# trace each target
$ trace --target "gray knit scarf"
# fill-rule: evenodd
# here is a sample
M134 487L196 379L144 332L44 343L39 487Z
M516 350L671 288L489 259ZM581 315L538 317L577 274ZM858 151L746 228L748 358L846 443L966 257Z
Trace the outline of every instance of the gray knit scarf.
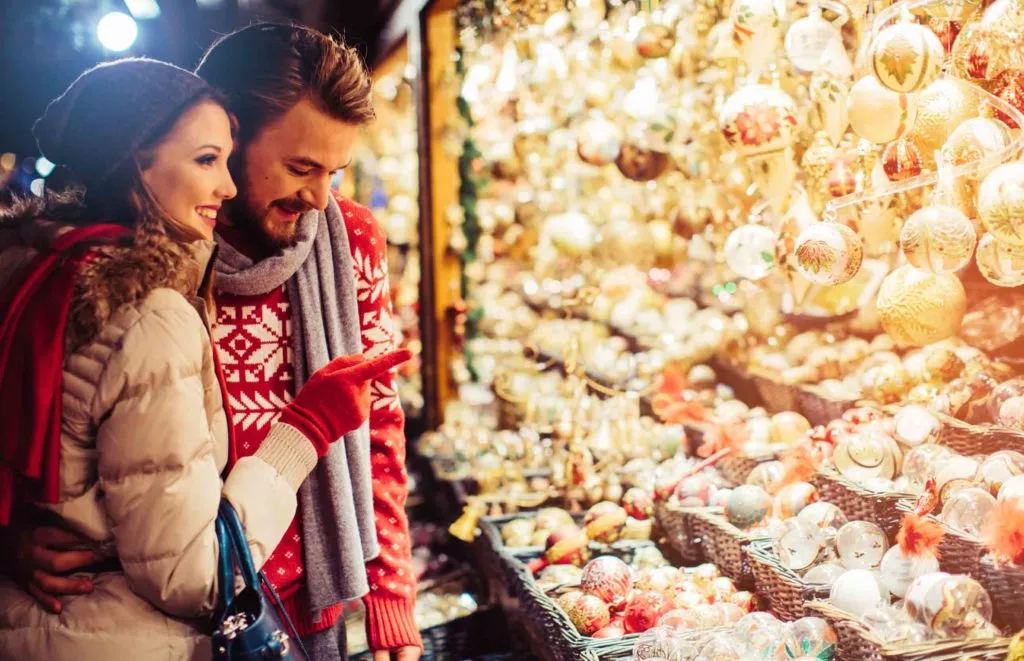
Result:
M297 391L315 371L337 356L363 352L357 302L354 270L344 218L333 196L325 212L309 211L299 221L296 245L255 263L217 236L220 248L216 265L216 288L237 295L262 295L286 283L291 306L293 362ZM367 424L345 436L342 442L335 443L299 489L305 576L314 620L319 619L321 609L365 595L368 590L365 564L379 554L373 511L369 429Z

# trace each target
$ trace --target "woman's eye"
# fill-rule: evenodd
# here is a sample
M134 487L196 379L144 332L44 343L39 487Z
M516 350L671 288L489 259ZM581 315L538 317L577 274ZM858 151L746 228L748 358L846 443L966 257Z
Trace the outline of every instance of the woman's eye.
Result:
M216 162L217 156L213 154L201 156L195 160L201 165L207 166L211 165Z

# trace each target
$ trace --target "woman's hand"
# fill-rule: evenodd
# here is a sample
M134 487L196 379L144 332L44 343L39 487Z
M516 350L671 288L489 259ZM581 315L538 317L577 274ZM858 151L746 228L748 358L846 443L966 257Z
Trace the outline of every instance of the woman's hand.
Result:
M15 526L4 532L14 551L11 565L9 569L12 578L28 592L45 608L52 613L59 614L62 608L60 597L87 594L93 590L92 581L86 578L65 576L102 560L103 556L93 551L81 550L88 541L71 531L55 527L25 527Z

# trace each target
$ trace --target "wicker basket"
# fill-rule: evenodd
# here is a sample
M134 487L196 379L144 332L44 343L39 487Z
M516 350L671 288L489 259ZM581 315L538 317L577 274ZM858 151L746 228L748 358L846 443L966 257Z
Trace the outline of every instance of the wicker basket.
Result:
M940 567L942 571L953 574L966 574L978 579L980 573L980 564L982 556L987 552L985 548L977 538L954 529L948 526L935 516L928 517L937 523L945 532L938 548ZM897 509L903 514L908 514L914 511L915 500L905 500L897 503Z
M664 533L669 545L674 549L682 563L689 566L698 564L704 560L704 551L703 538L695 534L691 529L692 517L687 515L688 508L684 508L677 505L658 501L655 505L655 518Z
M1010 566L997 566L990 555L984 555L979 559L978 574L974 576L988 592L993 604L993 619L995 624L1005 631L1014 632L1024 629L1024 567Z
M798 387L794 385L783 384L768 377L758 374L751 374L749 378L753 379L765 408L771 413L776 413L784 411L793 411L797 410L796 394Z
M728 522L722 513L722 508L709 507L707 508L683 508L684 516L689 518L688 524L692 536L700 539L706 561L716 564L724 576L729 576L740 590L754 590L754 578L746 548L749 543L756 538L749 536Z
M715 372L719 382L730 387L733 391L736 398L752 407L760 405L762 401L758 389L747 372L724 357L716 356L710 360L709 364Z
M743 485L752 471L760 464L778 459L778 455L773 453L753 456L740 454L733 452L718 461L716 466L723 477L732 484Z
M768 539L754 539L746 548L756 585L756 590L763 603L782 621L793 621L806 615L806 604L813 599L827 598L829 589L807 584L798 575L781 564Z
M937 414L943 425L939 443L958 453L966 456L979 455L987 455L1000 450L1014 450L1018 452L1024 452L1024 433L1003 427L991 425L973 425L944 414Z
M820 468L814 478L814 484L818 491L821 500L831 502L841 509L849 521L864 520L877 524L885 531L890 541L894 541L903 515L897 506L901 501L914 498L911 494L901 493L879 493L867 490L844 477L832 468Z
M826 619L835 629L838 636L838 642L836 658L845 661L960 661L971 657L990 661L1005 660L1009 640L1005 638L974 640L960 639L914 645L888 644L879 639L862 623L852 615L838 609L823 601L811 601L807 606L808 614Z
M826 425L833 420L840 418L845 411L856 406L857 400L839 400L829 397L819 388L815 386L806 385L796 388L795 398L798 411L805 416L812 426L821 425Z

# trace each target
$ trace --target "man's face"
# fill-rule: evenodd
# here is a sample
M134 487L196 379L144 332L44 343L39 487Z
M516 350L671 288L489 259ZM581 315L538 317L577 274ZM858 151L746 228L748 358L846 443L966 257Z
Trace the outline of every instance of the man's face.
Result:
M228 205L228 221L253 234L252 238L271 250L294 245L299 217L309 209L326 209L332 177L349 164L357 127L334 118L317 108L311 101L303 100L261 131L247 144L241 146L241 158L232 167L240 189L238 197Z

